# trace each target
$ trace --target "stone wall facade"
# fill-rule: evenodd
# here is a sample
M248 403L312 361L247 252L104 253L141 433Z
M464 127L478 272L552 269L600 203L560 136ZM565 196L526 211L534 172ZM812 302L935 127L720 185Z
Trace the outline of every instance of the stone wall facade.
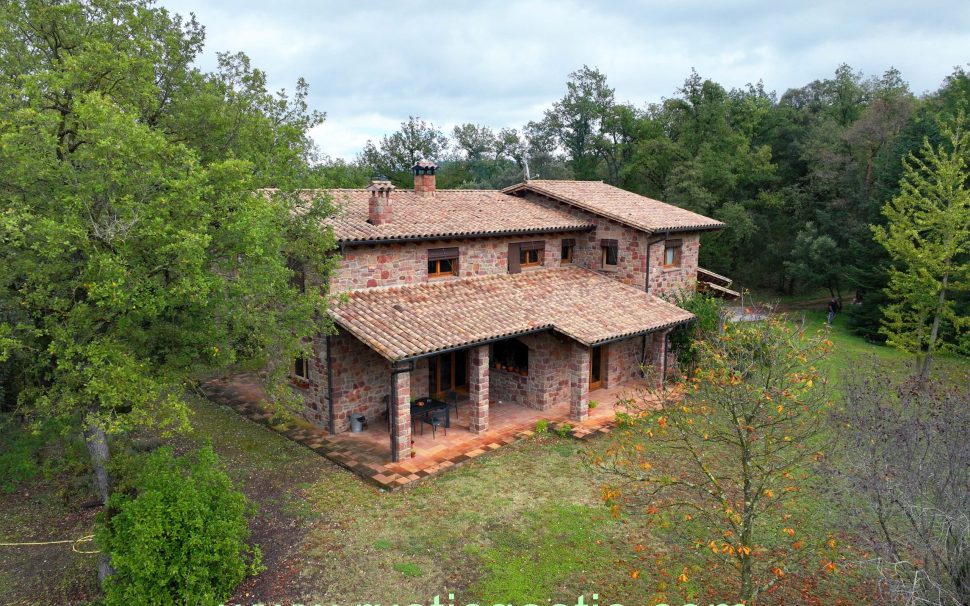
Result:
M681 240L681 253L680 264L674 268L663 268L664 244L657 241L665 236L648 234L607 218L567 205L545 196L529 192L522 196L533 202L567 211L597 225L596 229L577 238L576 264L614 278L623 283L642 289L646 288L648 248L649 252L650 293L667 298L673 297L681 290L693 290L696 286L700 236L699 232L672 233L667 236L671 240ZM618 240L618 263L616 268L604 266L602 255L602 240Z
M459 275L453 278L432 278L433 281L455 279L478 276L505 274L508 270L508 246L512 243L538 241L545 241L543 267L559 267L561 259L561 244L563 239L568 238L579 240L590 232L565 232L552 234L535 234L505 237L453 239L416 242L383 244L347 247L343 252L339 267L335 271L331 281L330 292L336 293L375 287L399 286L425 283L429 281L427 269L428 249L459 247ZM523 268L524 273L532 268Z
M589 349L561 335L546 331L517 338L529 348L529 367L527 376L496 368L488 345L470 348L468 355L469 420L473 430L484 431L488 428L487 411L490 402L512 403L542 411L573 398L579 386L585 385L584 403L589 400ZM416 397L428 394L429 375L427 359L418 360L411 372L391 375L391 365L350 334L341 331L330 337L333 362L335 432L348 431L350 414L363 413L370 424L384 417L391 392L391 381L405 382L409 394ZM317 341L318 353L310 367L309 385L302 390L306 404L302 416L319 426L326 426L329 420L325 342L322 338ZM620 386L640 377L640 358L644 337L634 337L607 345L607 372L604 387ZM647 335L648 362L653 363L660 341ZM573 374L576 368L585 368L586 378L577 381Z
M699 251L700 247L700 233L671 234L670 240L681 240L681 256L678 267L667 268L663 266L665 247L665 242L661 241L652 245L650 249L650 292L671 300L681 292L693 291L696 287Z
M349 429L351 413L363 413L369 422L373 422L386 412L385 397L390 395L390 366L389 362L360 341L345 331L341 330L330 337L333 381L334 425L335 432L339 433ZM318 338L314 344L315 355L309 366L309 384L302 390L305 404L303 414L306 419L321 426L327 426L329 419L326 356L326 338Z
M622 385L642 377L641 364L643 364L644 336L638 336L607 344L607 360L606 387L610 388ZM649 334L646 339L650 339Z
M510 402L538 410L544 410L568 397L569 379L565 369L567 363L570 340L550 332L520 336L517 340L526 345L529 351L528 375L495 367L496 363L491 364L489 383L491 400L498 402Z

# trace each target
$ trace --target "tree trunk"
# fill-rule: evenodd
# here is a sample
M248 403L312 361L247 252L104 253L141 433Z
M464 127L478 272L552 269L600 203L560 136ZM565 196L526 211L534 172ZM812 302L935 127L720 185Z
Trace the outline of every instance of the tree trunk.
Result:
M948 274L944 274L937 307L932 326L926 353L923 358L919 376L919 382L921 386L928 380L937 338L945 301L948 283Z
M110 456L106 434L103 429L96 422L92 421L84 428L84 439L89 454L94 475L95 485L102 503L107 506L110 490L110 478L107 467ZM105 579L113 573L108 554L102 552L98 570L98 576L99 582L103 583Z
M740 543L742 547L750 548L753 542L753 519L754 495L752 495L752 465L750 444L743 440L741 445L742 467L743 480L742 489L743 506L740 539ZM740 597L743 602L749 605L753 603L754 591L752 562L749 554L741 554L740 581L741 579Z
M107 467L109 456L109 452L106 434L102 428L94 422L90 422L84 429L84 439L89 454L94 475L95 485L102 503L107 506L110 482Z

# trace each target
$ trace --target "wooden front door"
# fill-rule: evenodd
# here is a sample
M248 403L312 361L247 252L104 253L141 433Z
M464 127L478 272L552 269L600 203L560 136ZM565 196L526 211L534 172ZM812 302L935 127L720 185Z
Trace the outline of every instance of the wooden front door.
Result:
M589 387L590 391L604 387L603 386L607 370L607 346L595 346L590 349L590 370Z
M433 357L429 360L430 382L430 392L433 397L441 398L448 391L467 391L467 350L460 350Z

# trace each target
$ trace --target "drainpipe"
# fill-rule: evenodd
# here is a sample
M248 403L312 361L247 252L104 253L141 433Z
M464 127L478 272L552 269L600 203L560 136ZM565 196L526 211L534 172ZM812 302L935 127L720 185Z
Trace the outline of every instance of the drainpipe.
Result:
M326 356L327 372L327 389L328 411L328 430L331 436L335 434L335 416L333 398L333 377L331 347L331 335L325 337Z
M645 290L649 295L650 289L650 268L651 250L652 246L660 242L664 241L668 238L669 232L664 232L663 236L659 236L648 240L646 250L646 267Z
M414 369L414 362L412 359L406 367L396 367L392 364L390 379L390 395L388 421L391 427L391 446L392 462L399 462L397 455L398 450L396 447L399 440L397 427L394 421L394 410L396 406L397 392L395 376L403 372L412 372Z

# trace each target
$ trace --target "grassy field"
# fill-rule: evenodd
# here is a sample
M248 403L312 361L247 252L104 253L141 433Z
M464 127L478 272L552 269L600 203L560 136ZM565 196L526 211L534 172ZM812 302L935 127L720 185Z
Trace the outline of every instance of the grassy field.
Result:
M240 586L232 603L406 604L427 602L437 594L445 604L452 593L455 603L570 604L581 594L602 604L683 603L690 600L733 602L722 572L711 568L692 549L674 543L661 526L646 528L636 520L610 517L598 498L601 480L585 465L583 448L607 449L610 438L599 438L588 444L548 435L515 444L436 477L412 489L390 493L377 490L306 449L207 401L194 401L194 434L179 439L182 449L210 439L233 477L260 507L252 530L265 555L266 571ZM0 541L32 541L81 537L90 532L95 521L90 492L72 484L72 470L32 470L0 493ZM65 545L0 548L0 604L85 603L98 595L93 578L97 556L78 554ZM865 580L853 574L846 562L847 573L839 577L794 578L765 603L865 603ZM832 377L869 354L902 364L905 356L848 335L839 319L830 331L837 348L826 369ZM812 504L818 533L830 530L843 537L845 522L821 495ZM945 373L966 373L967 360L946 359L940 363ZM823 329L824 313L814 310L805 316L808 327ZM692 581L678 584L674 578L686 568ZM8 428L3 445L17 442Z

